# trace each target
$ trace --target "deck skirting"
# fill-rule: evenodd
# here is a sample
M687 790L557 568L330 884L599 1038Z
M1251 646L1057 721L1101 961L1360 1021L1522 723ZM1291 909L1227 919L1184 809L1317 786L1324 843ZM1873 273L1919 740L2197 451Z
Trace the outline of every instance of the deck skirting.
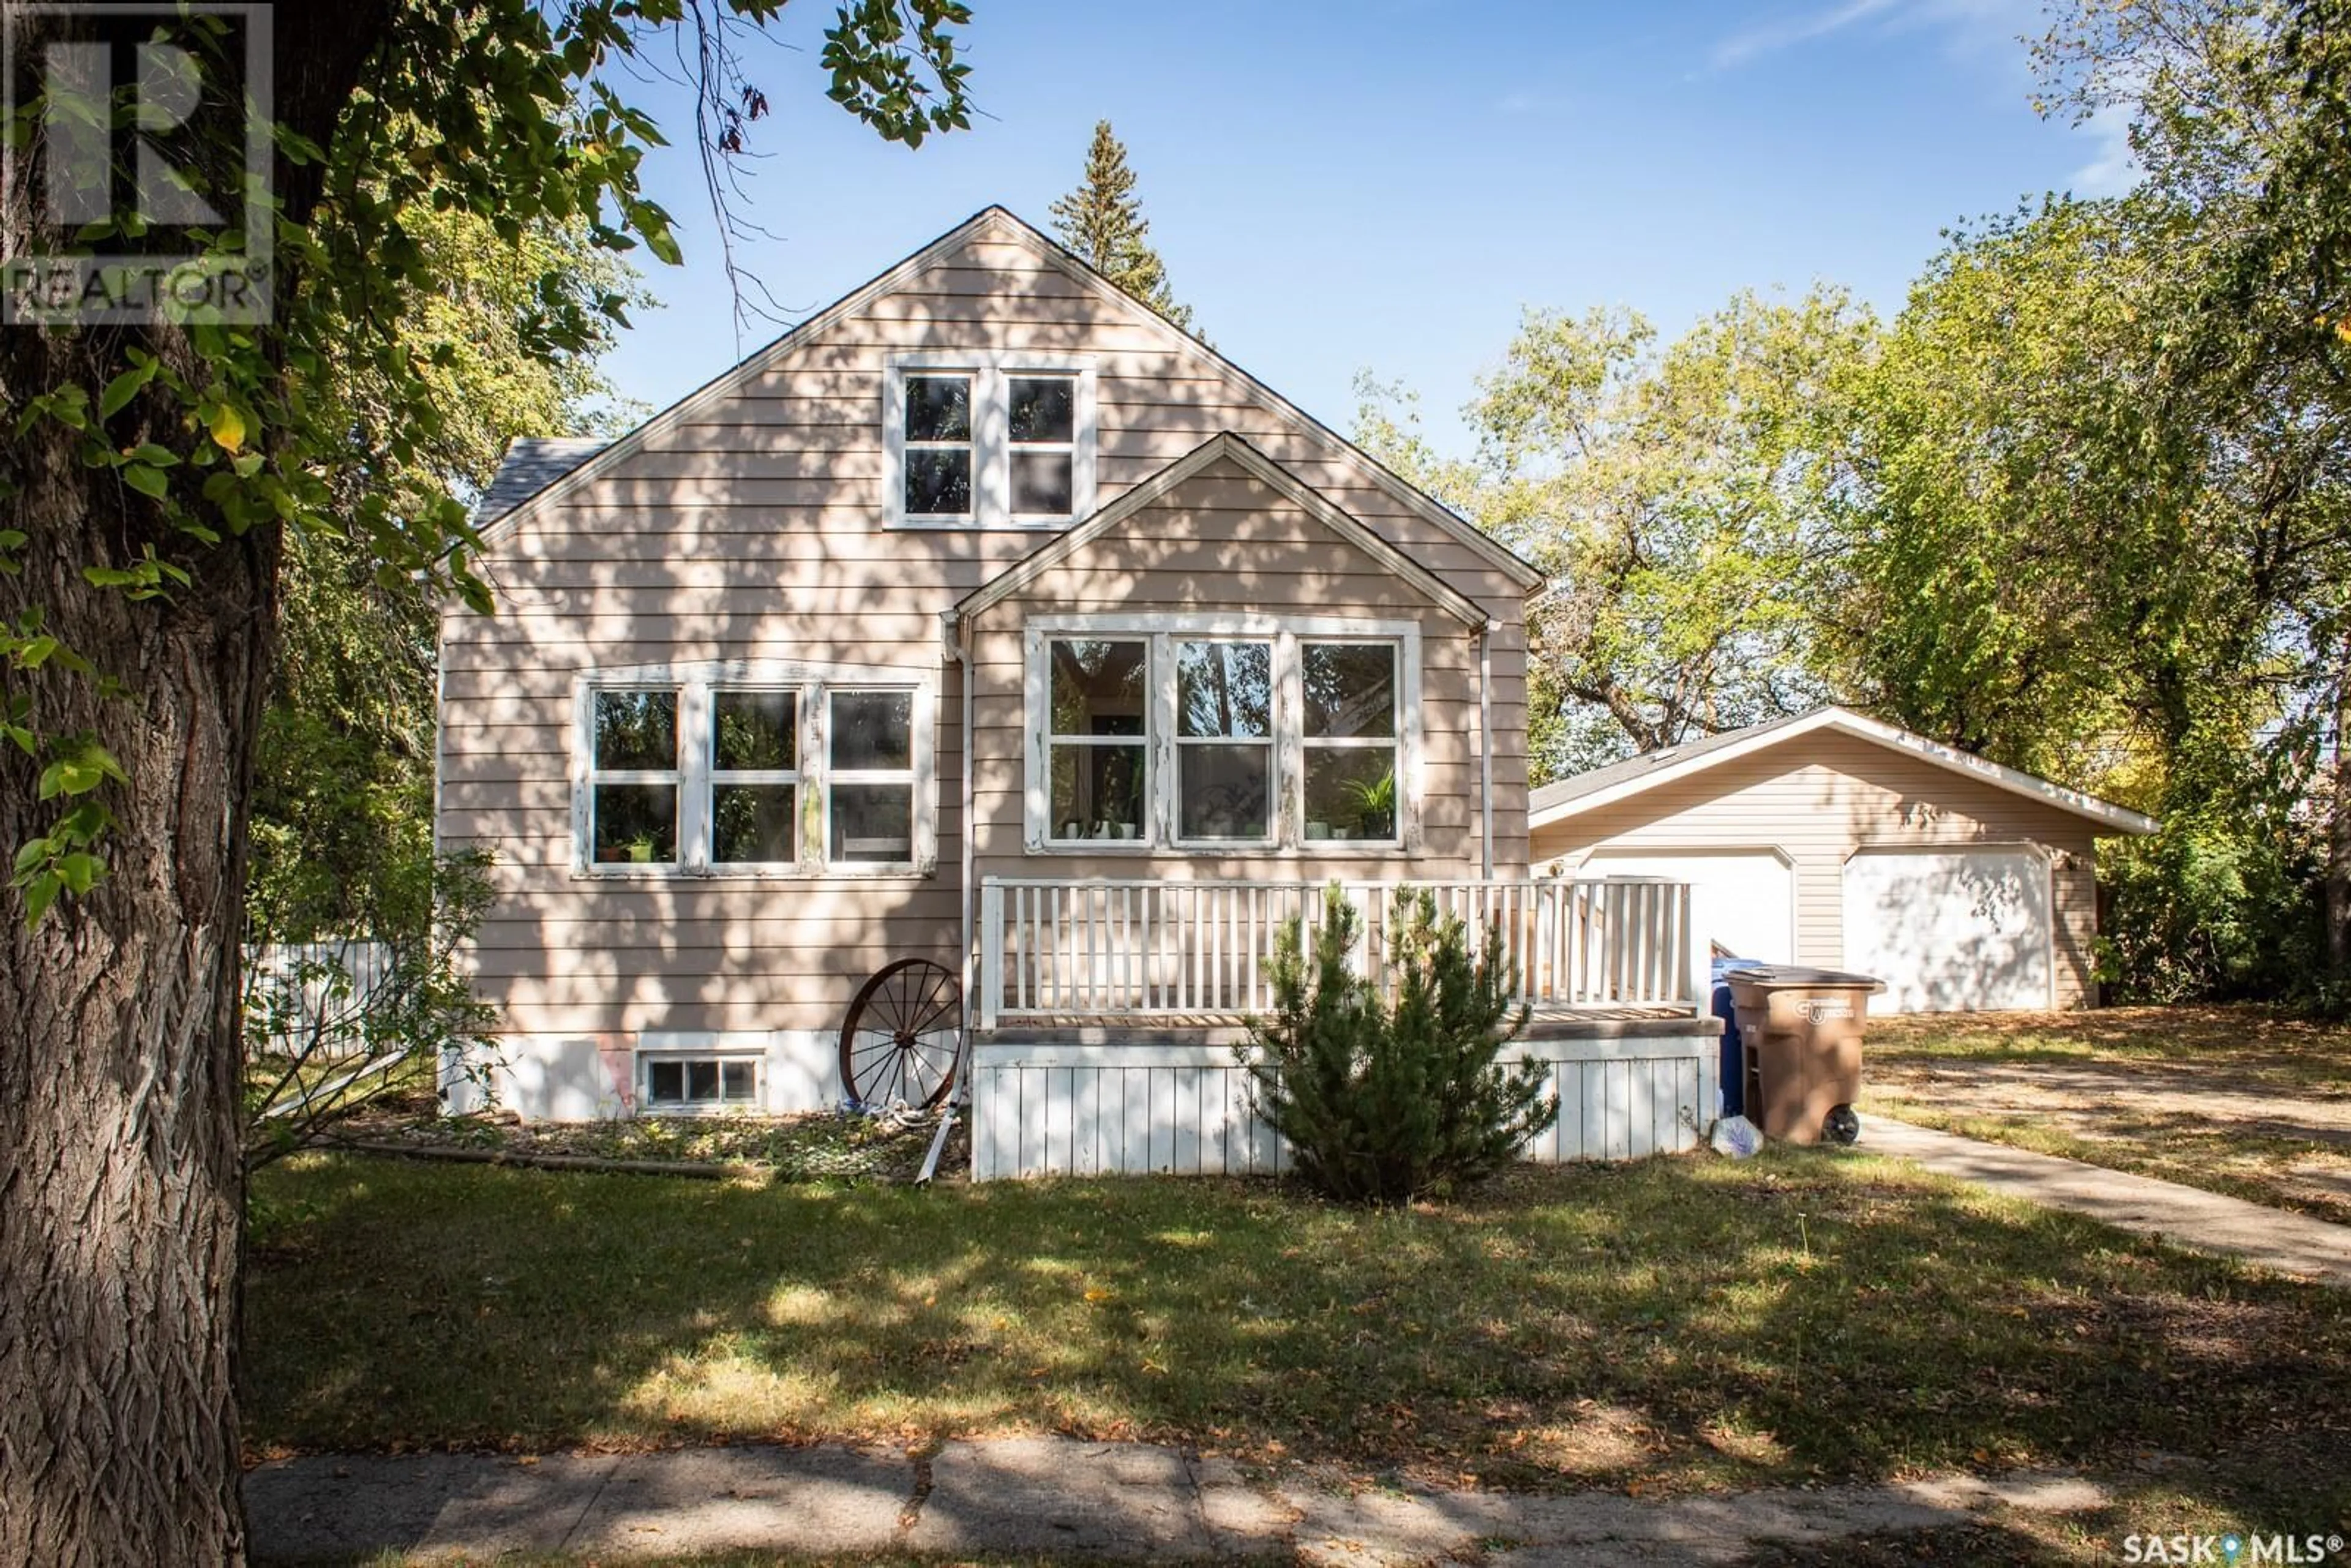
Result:
M1110 1174L1267 1175L1287 1168L1288 1150L1250 1107L1247 1072L1228 1043L1195 1039L1134 1040L1117 1043L1050 1038L977 1040L970 1061L973 1178ZM1682 1030L1604 1038L1525 1040L1513 1044L1505 1057L1545 1061L1561 1106L1559 1119L1525 1151L1532 1160L1625 1159L1694 1148L1715 1113L1717 1046L1715 1019L1684 1019Z

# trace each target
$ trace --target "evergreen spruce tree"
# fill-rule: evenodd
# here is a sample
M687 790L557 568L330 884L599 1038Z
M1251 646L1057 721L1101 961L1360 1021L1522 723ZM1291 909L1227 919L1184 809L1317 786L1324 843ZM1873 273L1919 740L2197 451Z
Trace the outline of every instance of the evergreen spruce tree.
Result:
M1193 329L1193 311L1173 299L1162 260L1146 240L1148 226L1134 192L1137 178L1127 162L1126 151L1105 119L1095 125L1081 185L1050 207L1055 230L1061 242L1128 293L1188 331Z

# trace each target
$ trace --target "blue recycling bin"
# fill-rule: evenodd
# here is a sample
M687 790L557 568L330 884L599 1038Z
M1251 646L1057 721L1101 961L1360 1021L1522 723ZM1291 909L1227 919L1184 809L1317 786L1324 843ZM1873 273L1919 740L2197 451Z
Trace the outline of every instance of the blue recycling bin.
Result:
M1717 956L1710 961L1711 1014L1722 1021L1718 1079L1720 1113L1725 1117L1744 1115L1745 1066L1741 1038L1727 976L1731 970L1754 967L1755 960L1734 956Z

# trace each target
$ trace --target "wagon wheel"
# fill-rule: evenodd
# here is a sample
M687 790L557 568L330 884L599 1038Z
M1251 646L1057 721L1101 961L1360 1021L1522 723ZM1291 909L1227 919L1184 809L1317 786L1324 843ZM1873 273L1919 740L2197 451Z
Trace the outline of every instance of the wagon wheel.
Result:
M946 1095L964 1041L959 981L952 971L930 959L912 958L891 963L869 978L852 999L841 1038L840 1062L842 1081L854 1104L884 1107L896 1099L919 1109L933 1106Z

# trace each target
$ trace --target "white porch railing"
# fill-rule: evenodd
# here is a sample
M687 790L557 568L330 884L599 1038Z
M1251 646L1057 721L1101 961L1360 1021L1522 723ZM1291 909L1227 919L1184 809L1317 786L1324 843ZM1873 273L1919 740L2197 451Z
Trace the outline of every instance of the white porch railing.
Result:
M1262 1012L1273 1006L1264 965L1287 924L1303 919L1310 933L1321 925L1326 883L1064 880L987 877L982 886L978 1027L991 1030L1006 1019L1143 1020ZM1586 881L1549 879L1419 883L1343 883L1341 889L1365 919L1355 963L1385 968L1395 894L1405 888L1429 892L1440 912L1460 916L1481 946L1494 930L1515 965L1519 997L1529 1004L1591 1008L1641 1006L1694 1009L1698 996L1688 885L1648 877Z

